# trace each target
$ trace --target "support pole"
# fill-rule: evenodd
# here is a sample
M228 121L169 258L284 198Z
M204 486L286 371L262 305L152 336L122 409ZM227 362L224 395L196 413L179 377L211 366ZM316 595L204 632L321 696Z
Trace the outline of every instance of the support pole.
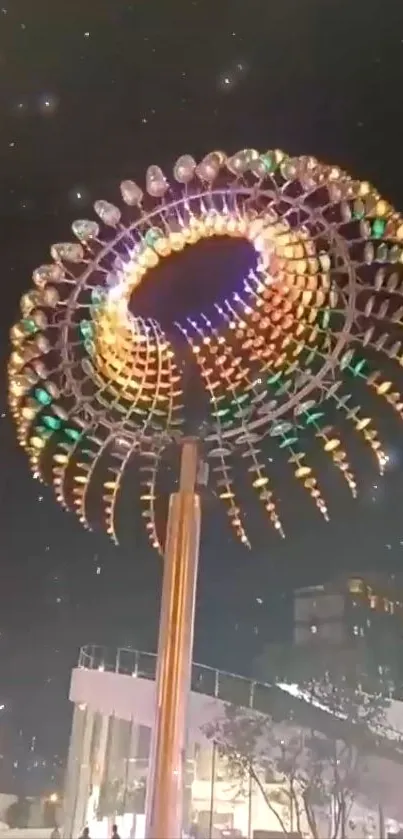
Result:
M198 449L196 440L187 440L182 446L179 492L171 495L169 509L165 553L158 650L156 709L148 774L146 816L146 839L180 839L182 832L182 816L186 751L187 706L190 691L196 590L200 534L200 497L195 493L198 464Z

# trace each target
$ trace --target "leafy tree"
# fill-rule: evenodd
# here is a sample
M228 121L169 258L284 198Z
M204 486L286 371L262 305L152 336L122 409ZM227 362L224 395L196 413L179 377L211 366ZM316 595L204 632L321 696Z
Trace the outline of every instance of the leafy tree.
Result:
M334 713L341 711L345 717L349 715L346 710L346 704L355 710L364 703L365 709L364 715L367 725L376 724L378 717L384 717L384 713L389 704L394 685L386 667L382 668L378 661L374 659L374 651L365 638L358 638L345 645L336 645L314 640L305 646L287 645L269 646L255 663L255 676L265 682L295 684L312 700L323 704Z
M20 797L9 806L6 815L6 822L10 828L26 828L28 825L30 810L30 802L24 797Z
M113 813L116 815L122 815L126 812L144 812L146 789L146 778L141 778L137 781L126 782L121 779L117 778L103 784L100 799L98 810L98 817L102 818Z
M225 716L206 728L207 735L215 741L221 754L226 757L230 773L242 786L251 775L284 835L309 829L313 838L326 835L332 839L343 839L369 752L377 748L377 732L384 721L385 711L389 703L382 680L373 677L370 685L365 650L359 645L345 648L316 644L307 648L272 648L267 652L265 666L280 681L299 687L305 701L291 696L282 690L273 688L271 716L227 705Z

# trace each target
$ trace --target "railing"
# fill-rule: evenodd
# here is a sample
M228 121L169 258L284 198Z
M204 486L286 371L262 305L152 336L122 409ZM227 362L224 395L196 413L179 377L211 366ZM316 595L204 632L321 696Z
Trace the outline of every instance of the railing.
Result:
M218 698L224 701L233 702L241 706L258 710L269 712L268 702L264 707L257 707L255 699L257 693L267 693L267 700L272 691L272 687L240 676L215 669L207 666L194 663L192 667L191 687L192 691ZM113 672L139 678L155 680L157 658L156 654L125 648L112 649L95 645L88 645L81 648L78 665L81 668ZM260 690L255 691L258 685Z
M274 706L280 707L280 711L284 712L283 720L287 712L287 706L294 703L292 697L278 686L253 680L204 665L192 663L191 691L206 695L272 716ZM118 673L136 678L156 679L157 654L125 648L111 648L94 645L88 645L81 648L78 663L79 668ZM379 725L373 735L386 741L393 741L393 751L403 756L403 733L387 725ZM324 709L320 710L307 700L303 701L299 697L296 701L301 711L305 708L328 720L334 716ZM338 721L341 725L348 722L339 718Z

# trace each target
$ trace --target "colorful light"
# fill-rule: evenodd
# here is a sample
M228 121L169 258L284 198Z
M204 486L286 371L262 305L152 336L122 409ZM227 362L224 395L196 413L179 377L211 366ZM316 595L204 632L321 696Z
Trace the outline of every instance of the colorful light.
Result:
M197 429L206 456L211 462L212 483L225 506L232 528L244 545L250 542L233 479L233 459L244 466L245 476L272 524L281 535L285 535L267 458L267 439L282 454L324 518L328 519L328 506L305 449L306 436L313 435L345 481L353 497L357 496L357 478L344 446L341 429L329 420L329 407L346 420L364 442L381 472L388 461L372 418L353 402L354 381L361 381L403 419L403 399L389 371L403 366L401 327L403 315L403 220L369 183L356 181L337 167L321 164L312 157L291 158L278 150L263 152L247 148L230 157L215 150L198 163L188 154L176 161L171 183L158 166L148 167L144 190L131 180L122 181L123 210L103 199L93 205L99 221L76 220L71 227L78 241L51 245L52 262L33 271L34 288L21 299L21 319L10 331L14 348L9 361L9 402L17 424L19 441L27 451L34 474L43 475L46 458L53 457L53 485L59 503L75 510L81 522L89 528L88 493L100 461L109 465L101 491L107 533L116 541L116 508L124 474L133 456L142 458L143 487L141 497L146 529L153 547L160 548L156 525L157 479L162 456L167 446L188 432L189 414L182 359L200 382L208 403ZM212 299L209 310L177 320L169 334L155 319L136 316L136 293L162 261L215 236L249 241L256 253L256 266L229 297ZM72 471L71 490L66 478Z

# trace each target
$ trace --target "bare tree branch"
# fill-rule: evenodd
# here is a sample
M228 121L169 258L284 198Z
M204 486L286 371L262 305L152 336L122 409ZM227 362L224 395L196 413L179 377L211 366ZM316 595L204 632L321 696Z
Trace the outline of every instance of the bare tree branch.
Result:
M345 839L346 824L359 788L359 778L365 771L370 730L382 723L389 700L374 676L371 693L363 692L362 685L369 686L368 666L362 647L343 649L316 646L312 649L276 650L276 666L268 654L268 668L289 684L297 684L304 691L305 703L314 706L318 701L329 710L329 725L325 730L299 724L295 713L276 707L271 716L227 705L224 717L207 727L206 733L217 745L234 777L241 781L250 774L286 837L296 828L300 835L308 828L314 838L324 835L324 822L331 826L327 828L330 839ZM288 814L270 792L268 782L262 781L262 775L283 786L283 796L288 802ZM342 739L332 723L335 718L343 718L347 731L354 731L354 738Z

